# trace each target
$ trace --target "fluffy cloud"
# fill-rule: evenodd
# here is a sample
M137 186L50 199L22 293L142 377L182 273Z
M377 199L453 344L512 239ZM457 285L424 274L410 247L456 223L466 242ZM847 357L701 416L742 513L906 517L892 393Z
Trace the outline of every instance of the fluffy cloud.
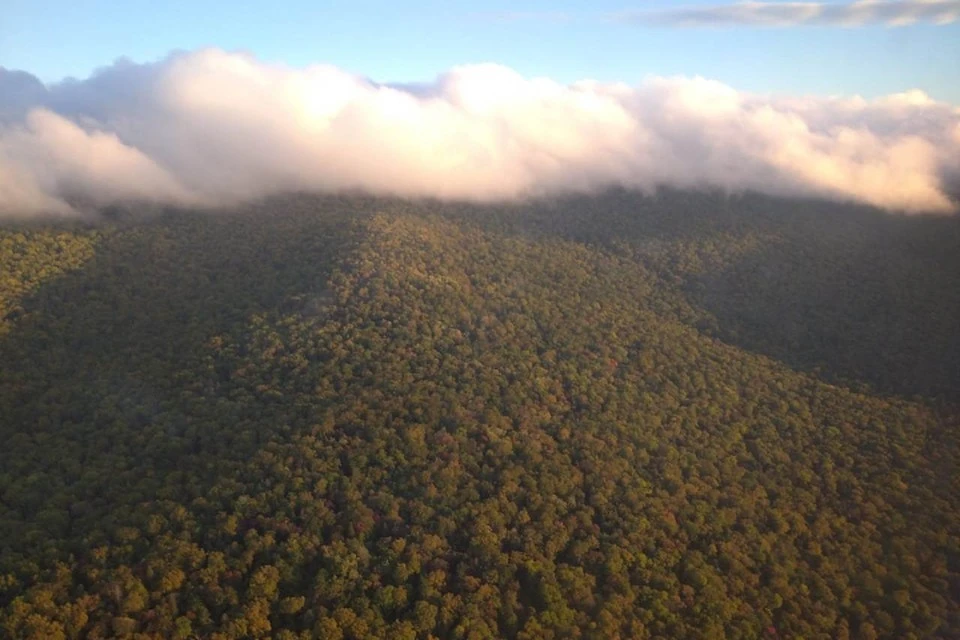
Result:
M874 100L855 98L769 98L744 94L722 84L700 78L651 78L636 86L585 81L566 86L547 79L529 79L498 65L456 67L429 85L410 87L377 84L330 66L292 68L264 64L247 55L210 49L175 55L155 64L137 65L124 60L85 79L44 87L23 73L0 72L0 213L13 214L71 213L75 204L144 200L203 206L228 204L288 190L365 189L376 193L488 200L572 190L591 190L614 184L640 188L706 185L859 201L893 209L948 211L953 206L943 186L945 176L960 175L960 111L915 91Z

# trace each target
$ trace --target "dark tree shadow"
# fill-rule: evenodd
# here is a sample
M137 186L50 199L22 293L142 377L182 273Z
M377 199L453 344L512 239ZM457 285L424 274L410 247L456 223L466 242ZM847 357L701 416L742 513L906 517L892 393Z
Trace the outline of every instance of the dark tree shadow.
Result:
M82 528L104 527L125 508L144 500L163 499L162 488L176 485L171 476L216 479L218 455L243 455L244 448L230 454L228 423L206 430L197 416L217 416L214 393L202 411L182 400L186 389L195 402L225 374L214 365L218 337L242 331L257 314L296 307L299 301L325 299L328 276L350 229L350 204L337 200L292 197L259 205L256 211L212 214L166 213L146 219L126 220L115 212L94 257L80 269L44 283L20 303L23 310L9 333L0 340L0 475L0 551L38 545ZM202 496L206 486L183 487L185 494Z
M817 372L833 382L859 382L882 392L956 400L960 395L960 219L923 216L867 215L849 216L839 209L788 221L770 242L720 271L705 274L688 288L691 299L715 316L719 324L717 335L727 341L774 357L798 368Z
M960 216L903 215L867 206L808 198L784 198L754 193L727 194L716 190L680 190L661 188L649 195L617 188L593 195L568 195L518 204L445 206L434 202L430 205L438 215L492 231L535 239L564 239L627 252L661 273L667 283L679 284L690 302L712 316L699 326L724 341L777 359L797 369L813 372L832 382L871 387L886 393L951 398L960 397ZM749 236L760 240L741 252L735 245ZM707 271L699 273L685 266L695 262L697 258Z

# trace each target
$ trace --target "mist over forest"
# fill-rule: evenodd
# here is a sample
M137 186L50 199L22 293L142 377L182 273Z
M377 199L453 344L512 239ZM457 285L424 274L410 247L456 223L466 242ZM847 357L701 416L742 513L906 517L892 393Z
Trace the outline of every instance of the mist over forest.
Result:
M430 82L398 84L377 82L330 65L290 66L264 62L249 54L210 48L172 54L156 62L136 63L124 58L85 77L45 84L27 72L0 68L0 217L73 216L111 203L139 200L186 206L216 207L293 191L364 191L381 195L492 202L563 193L594 193L612 186L653 191L658 187L720 188L733 193L750 191L869 204L899 212L955 212L960 185L960 109L915 89L868 99L855 94L834 96L754 94L699 76L649 76L634 84L588 80L564 84L545 77L527 77L501 64L454 66Z

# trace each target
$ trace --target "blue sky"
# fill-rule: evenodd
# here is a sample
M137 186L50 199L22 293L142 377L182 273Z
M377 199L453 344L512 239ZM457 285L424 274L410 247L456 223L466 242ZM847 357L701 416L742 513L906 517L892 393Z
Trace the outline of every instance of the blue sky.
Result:
M938 99L960 104L960 22L947 25L917 24L896 29L885 26L836 27L826 26L693 28L626 23L610 17L628 11L675 10L680 5L705 3L601 0L593 2L438 1L355 0L351 2L206 0L0 0L0 66L26 70L49 82L68 76L81 77L123 55L141 63L159 58L172 50L213 46L251 51L263 60L294 65L328 62L381 81L429 80L453 65L478 62L500 62L528 75L544 75L562 81L590 78L636 82L647 75L703 75L752 92L790 94L859 94L869 97L918 87Z

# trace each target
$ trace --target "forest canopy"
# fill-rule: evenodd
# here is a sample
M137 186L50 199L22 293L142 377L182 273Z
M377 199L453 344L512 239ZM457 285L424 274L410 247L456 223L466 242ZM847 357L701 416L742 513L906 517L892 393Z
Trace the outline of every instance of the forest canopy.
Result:
M0 635L12 638L332 638L946 638L960 636L960 223L956 217L893 216L867 207L756 195L664 190L646 195L624 190L493 205L349 196L290 195L216 214L169 209L143 216L136 207L116 207L96 223L6 226L0 235Z

